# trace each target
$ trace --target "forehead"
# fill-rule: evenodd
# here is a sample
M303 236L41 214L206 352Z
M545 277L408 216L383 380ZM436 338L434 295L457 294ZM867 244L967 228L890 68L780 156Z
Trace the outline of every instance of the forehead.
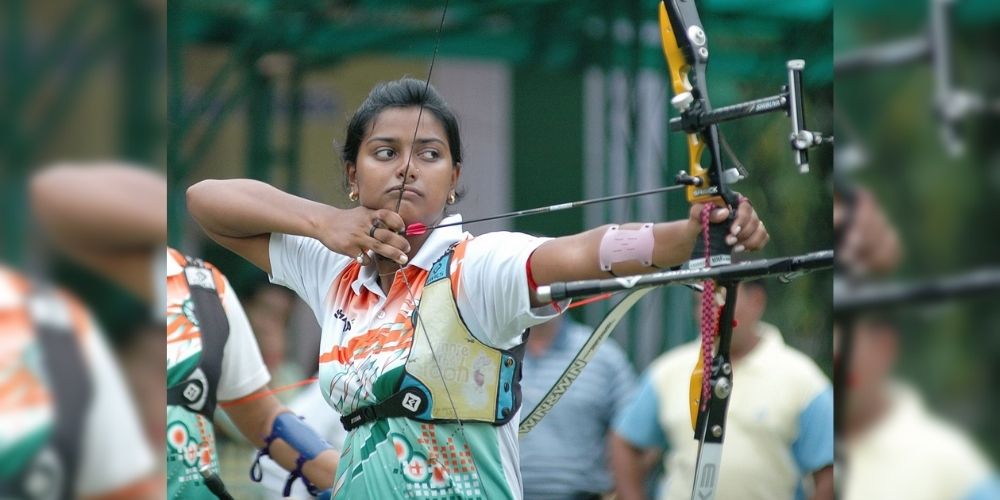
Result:
M421 138L436 138L446 142L446 133L443 125L433 112L425 109L421 113L421 108L416 106L385 108L373 119L368 132L369 137L413 138L415 130ZM416 125L419 116L419 129Z

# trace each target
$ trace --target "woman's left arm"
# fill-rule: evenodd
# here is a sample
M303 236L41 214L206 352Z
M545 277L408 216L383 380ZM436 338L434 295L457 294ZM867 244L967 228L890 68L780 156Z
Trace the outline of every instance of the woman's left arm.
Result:
M653 224L651 232L652 239L650 256L653 266L647 266L636 259L617 261L607 255L601 256L602 241L606 238L610 226L606 225L577 234L553 239L539 246L532 255L530 262L532 276L538 285L545 285L556 282L607 278L612 275L601 269L602 260L609 262L613 275L621 276L650 273L682 264L690 258L695 243L701 232L700 216L702 204L693 204L687 220ZM767 243L769 235L750 203L740 203L726 242L736 251L750 251L759 249ZM714 224L724 221L729 217L729 208L713 209L710 219ZM643 226L640 222L620 225L620 230L637 230ZM538 300L534 290L530 290L532 306L539 306L545 303Z
M295 416L285 421L296 428L277 433L276 422L281 414L290 412L265 386L245 397L245 402L228 405L225 409L226 413L241 432L256 448L269 447L269 455L285 470L292 471L296 469L296 461L303 452L302 448L313 450L323 449L303 464L302 472L309 481L322 490L332 488L339 460L339 453L321 438L316 431ZM264 441L268 435L276 436L269 445ZM289 442L290 436L297 438ZM304 442L293 442L297 439Z

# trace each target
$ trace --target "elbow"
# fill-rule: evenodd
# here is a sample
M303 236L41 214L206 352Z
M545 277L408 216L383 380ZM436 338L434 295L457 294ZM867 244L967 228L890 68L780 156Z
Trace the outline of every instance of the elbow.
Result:
M188 211L194 218L200 222L202 221L202 215L206 213L206 208L207 201L211 199L211 194L216 186L220 181L210 179L201 181L190 186L186 191L186 202Z
M66 183L62 181L62 171L59 166L46 168L33 175L28 182L28 190L29 202L34 209L35 215L43 217L50 211L46 209L54 205L53 201L58 201L60 192L65 192Z
M64 228L67 220L76 220L75 216L80 215L79 195L74 188L80 184L80 178L73 176L76 172L73 167L58 164L41 169L32 175L28 180L26 188L28 199L28 205L35 219L45 231L59 231L60 226Z

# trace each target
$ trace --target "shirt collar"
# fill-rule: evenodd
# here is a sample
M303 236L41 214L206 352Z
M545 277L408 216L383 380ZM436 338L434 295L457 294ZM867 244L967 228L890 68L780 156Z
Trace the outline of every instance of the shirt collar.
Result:
M767 359L765 353L775 349L779 349L785 345L781 332L775 325L762 321L758 321L757 328L758 342L740 361L742 366L754 362L758 359Z
M432 231L416 255L410 261L407 266L415 266L426 271L440 258L451 245L470 236L462 230L461 223L453 226L438 228ZM351 285L354 293L359 293L362 286L366 287L382 296L382 292L377 283L377 267L373 264L361 266L357 279ZM444 218L437 225L457 223L462 221L462 217L459 213Z

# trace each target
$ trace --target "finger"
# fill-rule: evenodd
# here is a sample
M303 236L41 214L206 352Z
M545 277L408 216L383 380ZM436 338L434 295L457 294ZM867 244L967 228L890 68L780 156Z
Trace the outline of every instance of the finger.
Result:
M712 223L720 223L726 221L730 215L730 211L728 207L715 207L712 211L709 218Z
M373 238L370 238L368 243L374 252L395 262L401 265L405 265L408 261L408 258L405 253L400 249L387 244Z
M741 204L736 217L729 228L729 233L726 237L726 243L730 245L735 245L755 232L760 224L760 221L752 207L748 204Z
M409 241L403 236L389 229L383 228L379 228L374 231L374 238L379 241L401 250L405 253L410 251L411 247Z
M350 256L357 262L362 265L367 265L372 262L367 250L367 249L361 246L357 246Z
M405 228L405 223L399 214L387 209L380 209L374 212L374 217L382 221L382 226L389 229L394 232L402 232Z
M723 287L718 287L713 295L713 298L717 306L721 307L725 305L726 301L727 293L727 288Z
M769 240L769 234L762 223L757 225L756 230L741 241L737 247L742 247L737 251L753 251L758 250L764 246Z
M750 223L752 219L756 218L756 213L753 206L747 201L742 201L745 199L741 199L736 211L736 215L734 218L734 222L738 224L742 227Z
M754 214L744 223L738 225L734 223L734 227L730 229L736 233L734 235L738 241L742 242L746 240L757 231L763 224L757 216Z

